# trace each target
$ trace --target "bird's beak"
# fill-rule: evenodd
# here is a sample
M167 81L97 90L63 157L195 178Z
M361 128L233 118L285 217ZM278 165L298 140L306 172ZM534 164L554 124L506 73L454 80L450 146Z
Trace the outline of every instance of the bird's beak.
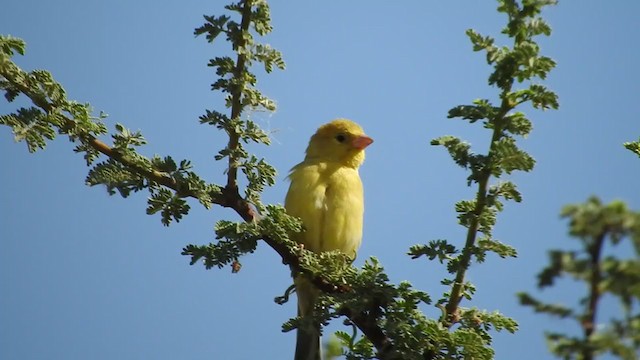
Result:
M363 135L356 137L352 140L352 142L351 143L353 147L359 150L363 150L372 143L373 143L373 139L367 136Z

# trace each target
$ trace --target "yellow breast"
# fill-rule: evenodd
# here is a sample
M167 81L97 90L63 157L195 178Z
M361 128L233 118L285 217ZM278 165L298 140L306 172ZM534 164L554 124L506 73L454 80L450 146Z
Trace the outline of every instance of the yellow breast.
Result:
M285 207L290 215L301 218L305 228L304 232L296 235L295 240L305 245L307 249L316 252L339 250L353 258L361 243L362 235L364 205L362 184L357 169L343 166L337 163L326 162L308 163L303 162L294 168L290 176L291 184L285 202Z

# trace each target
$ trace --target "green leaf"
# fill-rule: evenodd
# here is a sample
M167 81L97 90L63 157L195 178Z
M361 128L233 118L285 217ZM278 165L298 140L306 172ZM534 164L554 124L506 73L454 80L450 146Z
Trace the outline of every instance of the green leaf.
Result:
M140 131L133 132L126 128L121 124L117 124L115 125L117 133L112 135L114 142L113 144L114 148L122 151L146 144L146 139L142 135Z
M264 68L267 73L273 72L273 67L275 66L281 70L284 70L286 66L282 58L282 54L278 51L272 48L267 44L257 44L254 49L254 53L253 55L255 59L264 64Z
M530 36L545 35L550 37L551 31L551 27L541 18L537 17L530 20L526 25L528 29Z
M534 108L545 110L546 109L558 109L559 105L557 96L554 92L547 90L545 86L535 84L530 86L530 100Z
M473 105L460 105L451 109L448 114L448 118L452 118L459 117L468 120L472 123L482 119L493 119L499 111L500 109L496 107L492 106L489 100L483 99L478 99L473 101Z
M194 35L198 36L206 33L206 38L208 42L213 42L220 33L224 31L224 25L228 22L230 18L226 15L222 15L218 17L204 15L205 22L206 23L199 27L194 30Z
M459 166L466 168L469 166L470 160L473 155L470 151L470 145L456 137L452 136L443 136L432 140L430 144L436 146L443 146L446 148L453 159Z
M229 123L230 119L226 115L219 112L215 111L206 110L206 114L199 117L201 124L207 124L215 126L221 130L225 128L225 124Z
M168 156L162 158L155 156L151 160L151 166L158 171L167 173L171 173L176 172L178 168L175 162L172 157Z
M445 240L438 240L431 240L428 244L424 245L414 245L410 247L408 254L412 259L416 259L422 256L426 256L429 260L433 260L438 257L439 262L442 263L451 259L454 254L458 253L458 250L454 246L450 244Z
M502 258L511 257L517 257L517 253L516 249L508 245L495 240L487 239L482 239L478 241L478 247L486 251L491 251L497 254Z
M458 201L455 205L455 210L458 214L459 224L465 227L469 227L472 220L477 217L476 210L477 200L464 200Z
M638 141L634 142L626 142L623 144L625 148L631 151L640 157L640 138Z
M529 306L533 308L536 313L543 313L555 316L562 318L573 316L573 311L565 306L556 304L547 304L540 301L536 299L530 295L526 293L520 292L517 296L521 305L525 306Z
M506 181L490 187L488 197L491 198L496 198L501 197L507 200L513 200L516 202L522 202L522 197L520 193L517 189L515 184L509 181Z
M229 74L233 74L235 69L236 65L233 59L227 56L223 57L216 57L210 60L207 66L214 67L216 68L216 74L221 77Z
M170 190L163 188L155 190L154 188L151 192L151 196L148 200L147 214L150 215L160 212L161 214L161 221L163 225L168 226L174 220L179 223L183 216L188 214L190 207L185 200L171 192Z
M509 174L516 170L525 171L527 172L533 169L535 161L531 156L517 147L514 139L509 137L503 137L503 138L493 143L494 157L495 165L492 169L492 173L497 177L503 171Z
M52 115L47 115L39 109L34 107L28 108L20 108L14 113L6 115L0 115L0 124L10 126L13 131L15 141L25 141L27 145L29 152L33 152L46 147L46 140L51 140L55 138L56 133L52 124Z
M23 55L25 54L25 50L26 46L25 42L21 39L13 37L9 35L0 35L0 54L11 57L16 53Z
M129 196L131 192L136 192L141 190L146 187L144 180L142 176L125 167L120 163L112 159L96 164L89 172L85 181L88 186L105 185L109 194L114 195L116 189L124 199Z
M576 252L570 251L550 250L548 254L550 262L548 266L544 268L538 275L538 287L542 288L553 285L554 281L565 272L575 268Z
M472 29L467 29L466 33L473 45L473 51L479 51L489 49L493 47L494 39L489 36L484 37Z

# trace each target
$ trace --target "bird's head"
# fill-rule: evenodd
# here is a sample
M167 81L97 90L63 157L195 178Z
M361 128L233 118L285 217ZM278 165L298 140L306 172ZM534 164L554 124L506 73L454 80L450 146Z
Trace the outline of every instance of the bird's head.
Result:
M361 126L354 122L346 119L337 119L321 126L311 138L306 153L306 159L315 159L335 162L339 162L346 166L357 168L363 163L365 156L364 149L373 142L373 139L365 135Z

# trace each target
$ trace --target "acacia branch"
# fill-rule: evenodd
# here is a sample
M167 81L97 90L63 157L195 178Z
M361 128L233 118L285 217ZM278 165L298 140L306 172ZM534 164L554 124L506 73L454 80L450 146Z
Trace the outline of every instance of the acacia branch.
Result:
M97 151L118 162L129 169L155 183L162 185L175 191L183 197L190 197L197 198L196 194L188 190L181 189L177 181L171 177L162 172L145 168L136 163L131 161L120 152L90 134L80 134L78 137L82 143L87 144ZM37 106L47 113L53 113L57 111L57 106L49 102L44 95L34 90L27 84L16 79L8 74L0 70L0 74L14 87L27 97ZM76 121L63 114L59 114L64 121L63 129L73 129L76 125ZM221 205L225 204L225 197L217 193L211 193L212 202Z
M468 228L465 242L460 259L459 267L457 271L449 298L445 307L446 313L446 323L449 327L456 323L459 319L458 308L463 296L464 284L466 272L470 266L473 250L479 229L480 218L487 205L486 201L488 190L488 184L491 177L491 170L492 162L495 157L495 145L503 135L502 124L507 113L512 109L512 105L508 101L506 96L511 88L510 86L501 93L502 100L501 109L495 118L493 125L493 132L488 153L481 176L478 182L478 189L476 195L476 202L474 211L474 215Z
M601 296L601 292L599 288L602 277L600 266L600 259L606 233L606 228L602 233L598 234L593 243L587 248L590 258L590 268L591 272L589 284L589 294L587 307L585 316L582 320L582 326L584 334L584 340L588 343L589 340L595 329L595 324L599 300ZM582 352L582 358L585 360L589 360L593 359L593 351L587 345Z
M397 357L393 350L393 344L380 327L376 324L374 316L363 312L359 313L354 313L351 309L343 308L339 312L348 318L355 325L359 328L362 332L372 343L375 347L378 353L378 357L381 359L396 359Z
M173 190L181 197L187 197L199 199L199 195L191 191L181 189L177 181L164 173L143 167L131 161L117 150L90 134L83 134L78 137L80 141L131 170L133 172L151 181ZM380 354L388 353L391 348L391 341L377 324L374 316L363 314L353 314L347 309L344 314L370 339ZM237 189L226 187L219 193L210 193L212 203L225 207L232 208L244 221L253 222L258 221L258 215L248 201L240 196ZM49 114L57 111L56 106L48 101L42 94L34 90L26 84L5 73L0 68L0 74L18 90L26 96L37 106ZM310 273L300 267L300 256L286 244L264 235L261 239L281 256L283 263L291 266L296 272ZM310 274L313 284L325 293L345 293L352 290L350 286L343 284L334 284L321 276ZM60 115L64 120L64 126L69 129L76 127L76 121L60 113Z
M251 16L252 4L251 0L246 0L243 2L242 17L240 31L241 35L237 41L236 50L238 54L235 68L233 73L236 82L233 88L232 98L231 117L232 121L240 117L243 109L242 94L244 93L245 81L241 79L246 71L247 52L245 51L246 41L244 35L249 33L249 28L251 21ZM237 175L238 165L236 151L239 145L239 134L233 129L228 129L229 139L228 145L229 155L229 163L227 177L227 183L226 187L233 192L238 192Z

